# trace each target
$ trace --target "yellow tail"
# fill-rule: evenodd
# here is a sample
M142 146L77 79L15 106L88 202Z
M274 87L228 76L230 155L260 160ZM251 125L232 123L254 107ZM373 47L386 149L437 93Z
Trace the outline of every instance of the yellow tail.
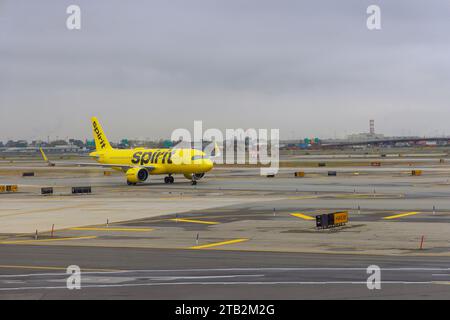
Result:
M103 150L112 149L112 148L100 124L97 118L96 117L92 117L91 119L92 123L94 140L95 140L96 150L99 151Z

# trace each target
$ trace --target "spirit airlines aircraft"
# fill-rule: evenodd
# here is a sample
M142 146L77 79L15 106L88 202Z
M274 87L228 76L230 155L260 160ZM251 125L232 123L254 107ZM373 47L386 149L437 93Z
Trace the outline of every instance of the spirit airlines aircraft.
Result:
M182 149L147 149L143 148L127 149L116 149L112 148L97 118L92 117L92 125L94 138L96 147L96 151L89 154L89 156L95 159L98 163L78 163L75 165L84 166L95 166L106 167L121 171L125 173L128 185L134 185L146 181L149 175L168 175L164 178L165 183L174 183L174 174L183 174L185 178L191 180L192 184L196 185L198 180L202 178L205 174L213 168L213 162L203 151L188 148ZM44 159L50 166L55 164L50 162L41 149Z

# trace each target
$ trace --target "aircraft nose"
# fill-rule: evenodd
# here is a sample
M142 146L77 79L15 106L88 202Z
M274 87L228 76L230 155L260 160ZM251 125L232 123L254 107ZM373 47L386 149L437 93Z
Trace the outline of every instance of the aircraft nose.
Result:
M212 169L213 167L213 161L209 159L206 159L205 161L205 165L208 171Z

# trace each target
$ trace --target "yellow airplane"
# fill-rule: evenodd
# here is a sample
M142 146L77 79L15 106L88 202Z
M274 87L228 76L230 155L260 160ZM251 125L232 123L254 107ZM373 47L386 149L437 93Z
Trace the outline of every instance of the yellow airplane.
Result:
M96 150L88 155L99 163L76 163L73 165L84 166L97 166L111 168L125 173L128 185L135 185L146 181L150 175L167 175L164 180L166 184L170 183L174 183L174 174L183 174L185 178L190 179L193 185L197 185L197 180L201 179L205 174L213 168L213 162L203 151L188 148L180 149L175 148L171 149L166 148L150 149L141 148L127 149L116 149L112 148L99 122L95 116L91 118ZM50 166L56 165L48 159L41 147L41 152L44 159Z

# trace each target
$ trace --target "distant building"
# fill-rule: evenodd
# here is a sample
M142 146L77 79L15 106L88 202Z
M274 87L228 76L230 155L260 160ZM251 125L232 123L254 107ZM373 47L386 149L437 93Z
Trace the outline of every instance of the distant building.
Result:
M356 134L351 134L347 136L347 140L350 141L367 141L380 140L385 139L385 136L383 134L379 134L373 133L375 134L367 133L360 133Z
M375 133L375 124L374 120L370 120L369 123L369 132L364 133L352 134L348 135L347 138L348 141L356 142L361 141L366 141L381 140L386 138L383 134L379 134Z
M80 140L76 139L69 139L69 144L72 145L76 146L80 148L84 148L85 146L84 142Z
M10 140L6 143L6 147L9 148L24 148L28 147L28 142L24 140L12 141L14 140Z
M41 140L33 140L30 145L32 147L47 147L48 145L48 143Z

